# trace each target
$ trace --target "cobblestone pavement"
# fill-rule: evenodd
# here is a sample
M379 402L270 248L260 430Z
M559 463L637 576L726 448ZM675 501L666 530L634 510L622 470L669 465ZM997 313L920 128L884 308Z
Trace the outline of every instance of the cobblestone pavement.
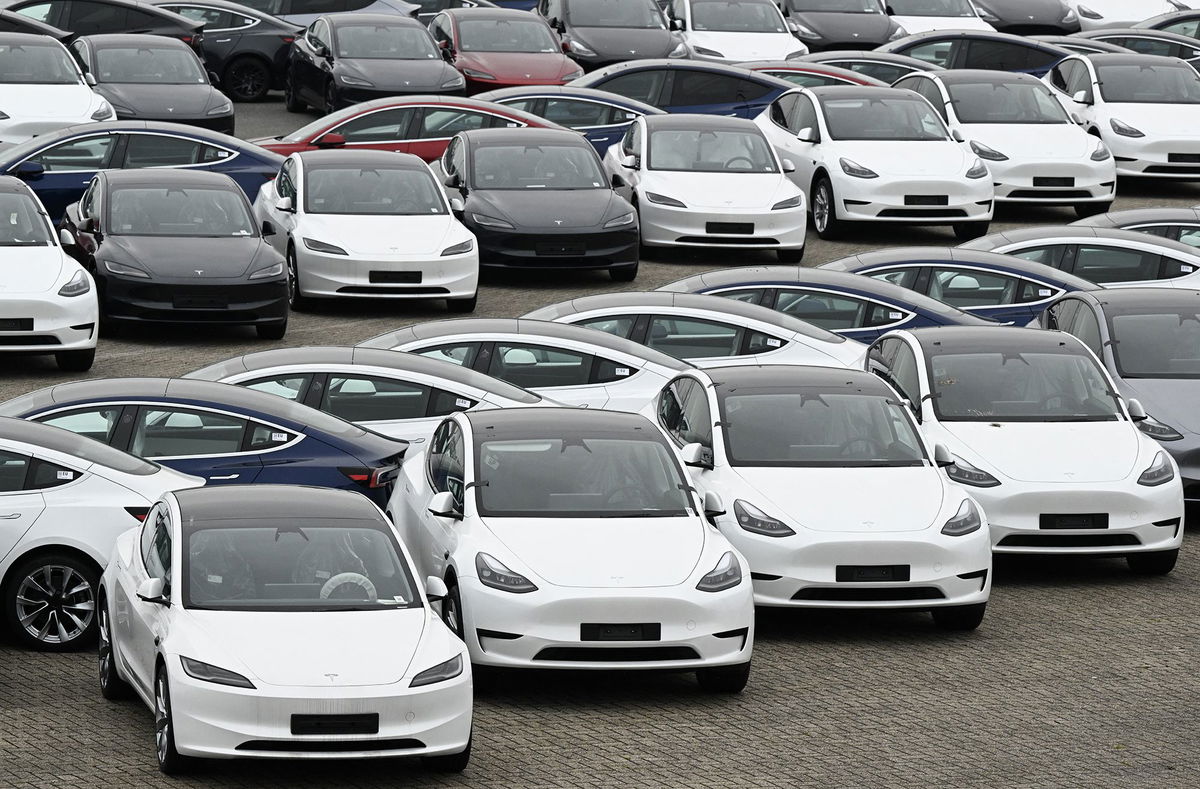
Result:
M499 674L477 692L474 755L466 774L449 777L430 774L411 762L213 762L188 778L170 781L154 769L151 713L137 702L107 703L98 696L93 653L50 655L23 652L0 638L0 789L37 789L170 786L319 788L422 786L531 787L1096 787L1200 788L1198 641L1200 626L1200 544L1192 533L1176 571L1166 579L1138 579L1118 560L1005 558L998 561L992 602L982 628L971 634L944 634L923 614L760 612L753 676L745 694L732 698L703 695L690 675L531 672ZM174 329L104 341L92 377L177 374L246 350L270 347L247 332ZM353 343L408 322L445 317L440 306L338 304L296 317L283 345ZM517 315L542 304L587 292L622 289L602 275L487 277L477 316ZM954 243L944 229L863 229L848 243L809 242L808 265L879 246ZM770 258L671 253L646 262L634 287L647 289L704 270ZM0 368L0 399L66 379L46 360L5 360ZM1116 207L1200 204L1200 187L1134 183ZM303 122L273 102L239 108L239 131L247 136L287 131ZM1003 211L994 227L1073 220L1070 211Z

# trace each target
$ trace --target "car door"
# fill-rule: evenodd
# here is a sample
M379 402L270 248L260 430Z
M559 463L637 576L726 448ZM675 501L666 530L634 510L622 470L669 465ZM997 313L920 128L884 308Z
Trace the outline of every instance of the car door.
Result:
M410 106L386 108L356 116L329 130L325 134L340 134L345 140L345 147L404 152L410 152L413 120L420 110Z
M143 688L152 689L156 663L158 643L165 631L168 606L143 600L135 594L140 584L147 579L162 579L164 583L162 597L171 599L173 535L169 512L165 506L157 505L148 516L143 526L139 546L138 557L131 565L129 599L128 637L121 642L121 654L128 662Z
M260 443L269 443L269 429L264 440L261 429L252 430L249 420L233 415L204 409L182 407L169 404L153 404L138 407L134 417L128 452L132 454L208 480L208 484L249 484L258 479L263 471L263 462L257 453L262 447L251 447L251 434L259 433Z
M297 159L288 158L283 164L277 177L261 187L259 197L255 202L256 213L262 218L272 223L277 231L274 235L265 237L267 241L279 254L287 254L287 245L293 237L297 222L297 216L300 209L298 191L295 186L299 175ZM279 209L279 202L286 198L292 201L293 210L285 211Z
M791 287L782 287L777 290L773 309L850 338L868 342L893 329L906 325L914 317L914 313L901 307L843 293L818 289Z
M44 171L40 176L26 179L28 184L42 202L52 220L56 221L62 217L67 206L79 199L98 171L116 166L113 162L120 162L120 149L123 142L122 136L114 133L101 133L92 135L77 136L49 146L24 160L41 165ZM9 173L14 173L16 168L11 168Z
M243 32L255 26L258 22L254 18L213 7L198 4L196 5L166 5L162 7L188 18L205 24L203 45L206 64L212 68L221 70L235 52Z
M462 429L452 420L445 420L435 431L425 454L427 482L430 497L418 502L416 516L420 524L419 532L416 536L419 543L414 553L422 572L427 575L444 576L447 559L457 548L457 536L461 521L450 517L439 516L429 512L429 499L438 493L447 492L452 495L459 513L463 512L466 490L465 468L466 452Z
M1014 322L1022 325L1033 319L1042 310L1038 303L1043 304L1061 292L1046 285L1003 273L963 267L933 265L929 267L927 295L968 312L993 319L1003 323Z
M675 71L664 68L644 68L626 72L622 72L593 86L599 89L665 109L663 103L669 95Z
M560 402L576 406L603 408L610 398L605 385L596 381L593 374L597 361L595 355L574 349L516 340L498 341L483 352L475 364L475 369L518 386L541 393Z
M1151 251L1096 244L1080 244L1075 246L1070 272L1078 276L1101 285L1110 286L1137 283L1158 279L1161 266L1161 255Z
M523 127L524 123L480 110L443 105L419 107L420 116L415 122L407 150L427 162L433 162L442 156L451 139L459 132L484 128L512 128Z
M45 509L45 502L41 491L27 489L26 485L33 459L26 455L6 450L0 450L0 562L10 553Z
M682 113L716 114L737 117L749 117L749 102L745 82L741 77L720 72L713 72L696 69L676 69L668 98L660 106L669 112Z
M581 132L602 156L610 145L621 138L632 121L640 114L611 104L590 100L551 96L545 98L540 115L546 119Z
M319 63L330 50L330 32L328 23L323 19L318 19L311 25L303 36L294 42L289 61L290 77L298 97L314 106L323 107L325 100L325 78Z

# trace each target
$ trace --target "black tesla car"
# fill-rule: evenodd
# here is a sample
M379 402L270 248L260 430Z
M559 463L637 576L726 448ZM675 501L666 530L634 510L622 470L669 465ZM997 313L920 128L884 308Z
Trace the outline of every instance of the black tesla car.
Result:
M382 97L409 94L464 94L466 80L446 60L427 29L415 20L399 16L358 13L343 13L320 17L293 43L289 59L285 99L290 110L307 105L323 108L327 113L358 103Z
M71 43L70 50L82 67L89 84L113 106L119 120L169 121L206 128L232 135L234 131L234 113L231 101L211 84L202 62L186 44L169 37L129 34L102 34L91 36L81 36Z
M797 27L796 35L813 51L847 49L872 48L907 34L886 12L879 0L782 0L782 11Z
M495 129L464 131L452 139L438 166L450 193L460 195L464 205L454 207L461 220L477 236L482 266L534 269L607 269L615 281L632 281L638 270L639 228L634 207L611 188L595 149L584 137L573 131L546 129Z
M72 34L68 32L31 18L8 10L0 10L0 32L12 32L47 35L64 42L70 38Z
M177 38L190 46L203 58L203 23L188 19L166 9L141 0L14 0L0 0L0 4L9 10L76 35L89 35L109 33L130 33L160 35Z
M548 23L559 32L568 55L586 69L590 70L614 63L647 58L688 57L687 48L679 34L671 30L665 16L654 0L541 0L536 11L546 17Z
M102 322L113 327L114 321L253 325L263 339L281 339L286 331L288 316L287 287L284 260L262 236L276 232L269 222L257 227L249 202L240 187L226 175L199 171L142 169L98 172L80 202L68 206L63 229L73 243L66 249L92 271L98 286Z

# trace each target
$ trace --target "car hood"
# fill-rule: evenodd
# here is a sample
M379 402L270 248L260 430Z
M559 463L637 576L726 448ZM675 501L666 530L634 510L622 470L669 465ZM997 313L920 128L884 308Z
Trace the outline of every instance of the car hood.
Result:
M1196 129L1200 124L1200 105L1125 103L1106 103L1105 108L1109 117L1117 119L1143 132L1148 140L1165 135L1186 135L1189 139L1194 138Z
M844 141L836 142L838 154L881 175L898 176L921 176L961 178L970 166L967 151L956 142L947 141Z
M386 685L398 682L406 673L418 646L425 627L426 612L422 609L327 612L266 612L210 611L188 609L189 615L214 643L219 644L252 674L252 679L274 686L331 687Z
M443 243L454 224L450 215L392 216L373 216L351 215L327 216L306 214L298 234L342 247L352 255L426 254L439 252L447 246Z
M408 92L440 90L443 84L456 76L456 70L441 58L420 60L370 59L340 59L334 72L340 75L344 74L369 81L379 90L393 89Z
M0 84L0 107L15 118L29 117L38 118L60 118L73 120L88 119L97 100L92 90L85 84L61 85L42 85Z
M506 218L518 229L546 228L556 230L566 230L570 228L591 228L601 224L607 217L619 215L621 200L608 188L571 190L477 190L471 193L467 208L468 213L500 214L500 218Z
M211 108L219 107L224 101L223 96L210 84L120 84L102 83L96 87L96 92L103 96L121 112L122 108L132 111L134 115L158 118L202 116Z
M578 71L578 66L564 54L557 52L522 53L500 52L460 52L455 64L460 68L469 67L489 73L501 80L546 80L551 82L560 81L562 76Z
M894 28L891 18L882 14L868 14L829 12L810 12L798 13L793 11L790 18L808 27L827 41L860 43L865 47L885 43Z
M96 257L121 262L132 262L159 278L240 278L247 274L251 267L264 253L265 244L257 237L199 238L107 235Z
M598 56L624 59L665 57L676 45L676 40L670 31L661 29L615 28L573 27L569 30L571 37L590 47Z
M641 186L644 190L681 200L690 206L701 208L760 208L774 204L777 192L787 179L779 173L740 172L733 178L729 172L706 173L696 172L674 172L645 170Z
M487 526L507 548L531 570L550 584L567 587L626 588L676 586L687 580L695 570L705 543L704 528L695 516L659 518L486 518Z
M984 2L975 2L976 7L986 8L1002 20L1021 25L1049 24L1055 26L1060 25L1065 14L1062 2L1058 0L988 0ZM1095 0L1086 0L1085 5L1089 5Z
M924 530L935 523L943 504L944 486L938 471L930 466L915 467L855 468L735 468L742 479L767 501L748 501L769 515L814 531L831 532L899 532ZM852 490L871 491L871 495L845 495Z
M62 250L56 246L44 247L0 247L0 298L23 293L42 293L51 289L59 280L62 275L65 262Z
M1139 432L1127 421L1109 422L943 422L941 427L970 450L975 457L965 458L975 465L977 457L1009 479L1030 482L1097 483L1116 482L1126 479L1133 470L1139 451Z
M961 131L966 138L978 141L1014 159L1078 159L1089 154L1096 143L1096 138L1088 134L1073 123L1053 124L993 124L973 123L961 125Z
M1194 406L1200 398L1200 380L1179 378L1175 379L1142 378L1138 379L1122 379L1119 387L1125 397L1138 399L1151 417L1177 429L1185 430L1194 434L1200 434L1200 411Z
M702 47L720 52L723 59L737 62L784 59L790 53L803 50L805 45L789 33L746 33L730 32L690 31L686 34L687 42L692 47Z
M928 32L944 30L970 30L993 31L993 26L977 17L957 17L919 16L897 15L890 17L911 35Z

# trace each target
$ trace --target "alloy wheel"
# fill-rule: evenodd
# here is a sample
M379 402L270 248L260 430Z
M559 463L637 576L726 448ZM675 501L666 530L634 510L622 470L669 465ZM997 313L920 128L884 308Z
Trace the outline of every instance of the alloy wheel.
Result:
M251 61L245 61L234 66L230 71L228 79L228 85L231 93L242 99L247 100L259 98L267 91L266 84L267 76L262 66Z
M161 764L169 758L170 728L170 714L165 672L160 672L156 680L155 695L155 742L158 759Z
M99 612L99 638L98 659L99 677L102 687L107 687L112 665L112 647L107 612L102 608Z
M73 568L62 565L47 565L37 569L22 579L17 589L16 604L18 621L27 633L39 642L50 644L67 644L79 638L89 627L95 614L95 595L91 583Z
M826 228L828 223L830 208L830 201L828 191L822 183L814 195L812 208L814 224L819 232L823 232Z

